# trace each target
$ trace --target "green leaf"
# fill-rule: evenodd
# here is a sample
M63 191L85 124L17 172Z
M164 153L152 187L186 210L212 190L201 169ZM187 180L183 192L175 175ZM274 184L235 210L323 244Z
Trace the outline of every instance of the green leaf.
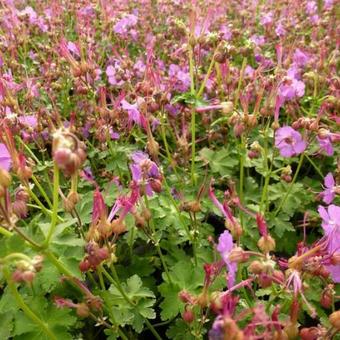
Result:
M167 337L171 339L178 340L184 340L182 339L189 340L194 340L195 338L191 333L191 331L188 325L183 320L179 319L180 320L176 320L176 322L170 326L166 333Z
M179 262L171 268L170 273L171 279L173 284L169 284L167 277L163 273L163 278L165 282L161 284L158 288L161 294L164 298L160 305L161 309L161 320L167 320L178 315L184 309L184 304L179 300L178 295L181 290L185 289L190 292L194 293L198 293L198 288L203 285L204 274L203 270L194 267L190 260L184 260Z
M231 175L236 169L239 162L239 157L234 149L227 148L223 148L218 151L214 151L208 148L203 148L199 153L199 159L203 161L204 164L208 164L210 168L213 173L217 173L222 176Z
M10 338L14 325L13 324L13 315L10 313L8 312L4 314L0 314L0 339L6 340Z

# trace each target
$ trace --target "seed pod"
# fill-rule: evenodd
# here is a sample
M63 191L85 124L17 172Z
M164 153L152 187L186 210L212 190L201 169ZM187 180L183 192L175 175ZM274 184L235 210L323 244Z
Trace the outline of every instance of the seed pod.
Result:
M340 311L335 311L337 312L333 312L329 317L329 320L333 327L337 329L338 330L340 330Z

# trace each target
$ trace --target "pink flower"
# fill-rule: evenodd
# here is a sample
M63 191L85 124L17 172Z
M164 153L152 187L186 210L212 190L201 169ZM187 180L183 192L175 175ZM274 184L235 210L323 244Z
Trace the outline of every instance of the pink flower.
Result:
M304 67L308 62L310 59L310 57L305 53L299 49L296 49L294 53L293 58L294 64L295 64L300 67Z
M235 279L237 268L237 263L235 262L230 261L229 256L231 252L234 247L234 245L232 237L228 230L226 230L220 235L217 247L217 249L226 265L228 269L228 288L230 289L235 283Z
M296 131L292 128L288 126L280 128L276 131L275 136L275 145L279 150L282 157L288 158L302 153L306 148L306 143L303 139L300 133Z
M122 109L127 111L128 113L129 121L137 124L140 126L142 125L142 121L141 114L138 109L138 103L130 104L125 99L121 101L121 103Z
M335 196L335 189L336 187L334 179L332 173L328 173L324 180L324 184L326 188L321 194L322 197L324 202L327 204L333 203L332 202Z
M0 144L0 168L5 169L3 170L9 171L11 167L12 162L11 157L5 144L1 143Z
M148 155L141 151L137 151L132 154L131 158L133 162L130 166L131 171L133 180L139 185L143 186L144 184L145 191L148 196L152 196L154 191L153 185L155 180L160 180L161 176L160 172L156 163L150 160Z
M37 118L33 115L26 115L18 118L19 122L22 124L32 128L33 129L37 127Z
M324 151L328 156L332 156L334 152L334 151L331 139L330 137L322 138L321 139L318 135L317 138L320 147L320 151Z
M323 207L319 205L318 211L322 219L322 227L324 231L326 239L326 243L327 251L330 255L334 255L336 253L340 253L340 207L335 205L330 205L327 210ZM334 282L340 283L340 265L326 265L327 269L330 273Z

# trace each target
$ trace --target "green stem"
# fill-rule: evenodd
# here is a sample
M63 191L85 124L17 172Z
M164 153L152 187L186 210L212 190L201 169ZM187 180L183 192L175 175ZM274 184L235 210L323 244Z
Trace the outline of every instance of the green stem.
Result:
M191 133L192 139L191 144L191 154L192 152L191 159L191 176L192 184L195 185L196 183L195 169L195 165L196 139L196 112L195 108L192 108L191 113Z
M53 188L53 208L51 220L51 225L48 234L44 243L45 246L48 246L55 230L57 223L59 198L59 191L58 193L59 187L59 169L56 163L54 161L54 167Z
M11 237L12 235L12 233L5 228L0 226L0 234L1 234L7 237Z
M245 68L247 64L247 59L246 56L243 60L240 72L240 76L239 78L237 90L235 96L235 100L234 107L237 108L239 99L240 91L243 80L244 72Z
M159 244L159 241L154 239L153 235L152 237L152 242L153 242L155 246L161 261L163 267L169 282L171 285L173 284L171 278L170 274L163 255ZM153 234L155 234L155 225L154 223L152 213L149 221L152 231ZM151 211L148 198L147 195L144 195L146 208L151 212Z
M40 327L43 332L47 335L49 339L56 340L57 340L57 338L49 328L48 324L46 323L37 316L27 305L18 291L15 284L11 278L10 272L9 271L7 267L4 267L3 270L4 275L8 284L8 286L10 290L18 305L26 315L29 318L39 327Z
M304 153L302 153L300 157L300 159L298 165L291 183L285 195L281 201L278 207L274 213L274 217L277 216L280 211L282 207L286 201L291 191L296 180L300 170L303 163L304 157Z
M46 208L35 194L30 188L28 184L26 187L26 188L29 194L41 209L48 218L50 218L52 214L52 212Z
M44 254L48 259L59 271L65 275L72 277L74 276L72 272L61 262L60 262L52 252L48 250L46 250L45 249Z
M306 154L305 156L314 168L316 171L321 177L322 178L324 178L324 176L320 169L319 168L310 157Z
M51 210L52 208L52 204L48 196L45 191L42 187L37 179L34 174L32 174L32 178L35 184L44 198L45 200L48 204L50 208Z
M204 89L209 78L215 63L214 56L213 56L210 63L208 70L202 83L197 94L197 98L201 98L200 97L203 93ZM214 54L215 56L215 53Z

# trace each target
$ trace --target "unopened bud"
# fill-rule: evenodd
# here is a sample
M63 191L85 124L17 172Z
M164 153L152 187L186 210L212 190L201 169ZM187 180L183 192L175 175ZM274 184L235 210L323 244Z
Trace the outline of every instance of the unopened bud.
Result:
M195 316L191 308L190 307L186 307L182 315L182 317L185 322L190 324L191 323L194 321Z
M150 182L149 181L151 187L154 192L159 193L162 191L162 182L158 179L151 179Z
M228 102L223 102L221 103L222 109L222 113L225 115L227 115L233 112L234 106L232 102L230 101L226 101Z
M186 290L183 290L179 292L178 296L181 301L185 303L190 303L191 305L194 301L194 297L191 293Z
M11 174L10 176L9 172L2 168L0 168L0 186L6 188L10 185L11 181Z
M329 317L329 320L333 327L337 329L338 330L340 330L340 311L335 311L337 312L333 312Z
M251 263L248 268L248 271L254 274L260 274L264 271L264 267L263 263L257 260L256 260L252 262Z
M88 260L86 259L82 261L79 264L79 268L81 272L85 272L89 270L90 268L90 264Z
M249 255L240 247L236 247L230 252L229 256L229 260L233 262L245 262L249 259Z
M320 128L318 131L318 137L321 139L325 139L329 137L330 133L330 131L324 128Z
M320 300L320 304L323 305L321 306L327 309L331 307L333 302L333 298L332 291L328 288L326 288L322 293Z
M198 305L202 307L203 308L205 308L208 304L209 300L208 302L208 296L206 292L201 293L198 297L197 300Z
M127 230L125 225L124 222L123 222L118 219L117 220L113 220L111 224L112 231L117 235L121 234L122 233L126 232L126 230Z
M296 323L289 323L286 327L285 325L284 331L287 335L289 340L290 339L296 339L298 337L299 333L298 327Z
M264 252L265 253L269 253L269 252L274 250L276 245L276 243L274 239L269 235L266 235L261 237L257 244L260 250Z
M302 328L300 331L300 336L302 340L317 340L319 336L319 332L318 328L314 327L310 327L312 328Z
M258 278L260 286L263 288L266 288L271 286L273 281L271 276L267 274L263 273L261 273Z
M78 303L76 308L76 312L79 317L84 317L84 318L89 316L90 312L89 307L84 303Z
M20 218L23 218L27 216L27 215L28 210L27 203L21 200L15 200L12 205L13 213Z

